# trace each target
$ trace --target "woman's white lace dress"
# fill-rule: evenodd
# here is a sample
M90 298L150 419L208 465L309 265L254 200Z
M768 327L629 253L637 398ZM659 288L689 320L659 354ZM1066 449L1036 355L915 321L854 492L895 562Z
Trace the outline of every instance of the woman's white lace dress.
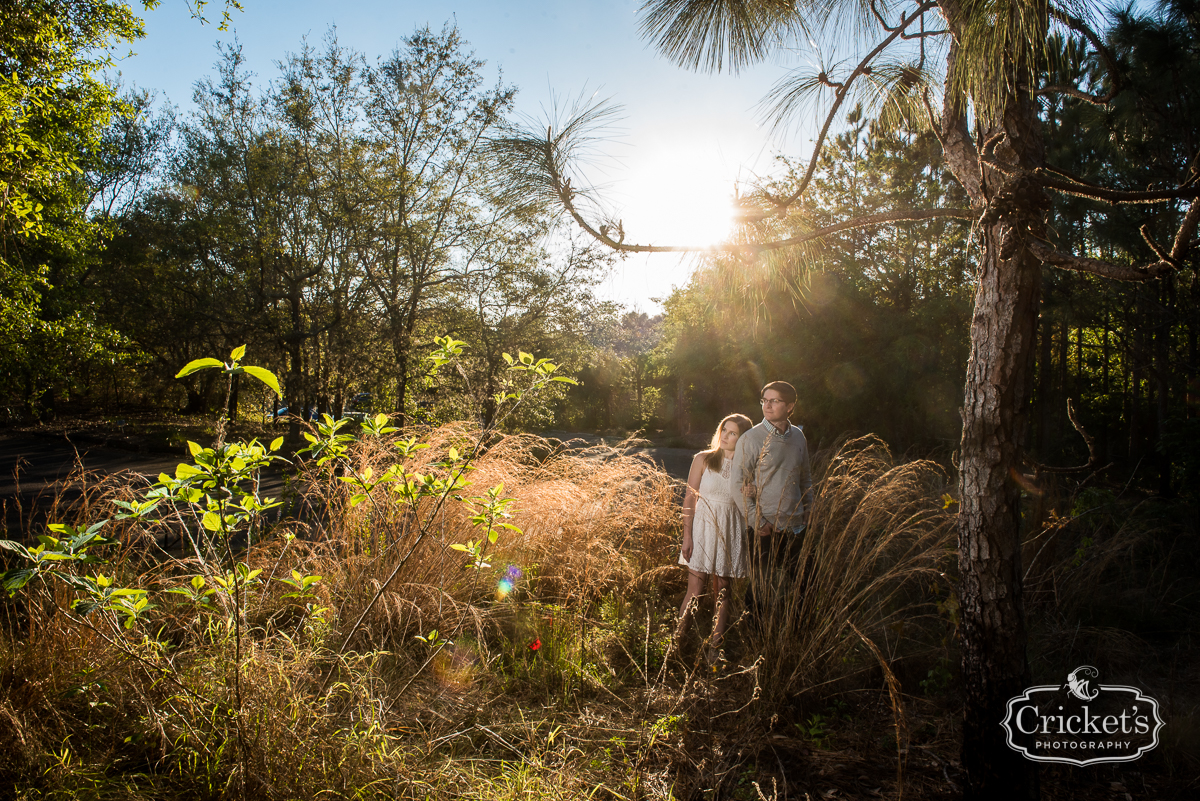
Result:
M743 549L744 518L734 500L731 478L733 459L724 458L721 473L714 472L705 465L699 487L699 496L694 514L692 532L693 548L690 561L680 557L679 563L687 566L694 572L734 577L745 576Z

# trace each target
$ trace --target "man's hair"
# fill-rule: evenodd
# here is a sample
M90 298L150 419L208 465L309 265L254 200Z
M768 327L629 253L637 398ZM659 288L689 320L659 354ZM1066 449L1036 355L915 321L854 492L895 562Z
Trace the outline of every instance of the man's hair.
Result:
M797 391L791 384L784 381L772 381L764 386L760 392L760 400L765 396L766 391L771 390L778 392L784 401L788 404L793 404L797 401L798 395Z

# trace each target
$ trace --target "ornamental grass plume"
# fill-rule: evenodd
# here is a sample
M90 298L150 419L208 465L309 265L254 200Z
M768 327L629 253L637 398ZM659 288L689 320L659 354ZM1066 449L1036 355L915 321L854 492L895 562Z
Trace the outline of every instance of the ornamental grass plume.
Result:
M877 661L853 629L875 644L888 659L895 656L901 629L915 631L921 618L934 612L934 597L927 591L931 583L945 586L954 555L954 516L940 499L950 481L938 464L929 461L895 462L884 442L869 436L845 441L825 458L818 456L807 527L798 544L783 537L773 537L782 552L778 561L783 567L760 581L769 586L768 599L757 614L747 613L739 623L749 655L760 658L759 683L765 710L775 709L781 701L832 684L856 671L877 669Z

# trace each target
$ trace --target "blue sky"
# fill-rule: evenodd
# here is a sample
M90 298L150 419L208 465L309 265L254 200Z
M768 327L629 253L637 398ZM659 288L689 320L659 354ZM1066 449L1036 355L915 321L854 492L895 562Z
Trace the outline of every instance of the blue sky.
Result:
M117 64L126 83L158 91L185 113L190 109L193 83L213 72L217 42L240 41L250 67L264 84L278 74L276 64L306 36L316 44L334 24L340 41L374 58L389 53L417 27L456 24L479 58L487 61L487 74L518 86L517 113L540 117L555 95L562 100L596 92L624 106L623 120L606 152L610 157L588 173L592 181L605 186L608 202L620 211L629 239L662 244L693 243L707 238L722 225L735 182L769 170L774 151L797 153L802 142L771 138L756 104L785 72L782 64L766 63L736 76L697 74L678 68L656 54L638 33L640 0L576 0L572 2L428 2L349 0L337 3L308 0L244 0L245 12L233 12L229 32L192 20L183 0L168 0L155 10L143 11L147 36L134 45L135 54ZM667 296L672 285L685 284L692 268L691 257L663 254L626 258L603 285L603 295L652 313L659 308L650 298ZM209 18L219 19L221 0L208 5Z

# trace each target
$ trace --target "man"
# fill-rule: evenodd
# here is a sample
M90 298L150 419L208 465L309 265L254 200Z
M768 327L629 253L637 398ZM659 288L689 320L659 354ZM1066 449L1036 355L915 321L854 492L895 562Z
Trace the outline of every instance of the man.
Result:
M806 524L806 509L812 485L810 461L806 439L801 429L789 421L796 404L797 393L793 386L783 381L773 381L762 388L760 395L764 419L738 439L733 465L743 491L733 493L745 516L750 532L750 551L752 560L751 603L760 608L764 599L763 589L755 586L771 579L775 566L784 567L790 574Z

